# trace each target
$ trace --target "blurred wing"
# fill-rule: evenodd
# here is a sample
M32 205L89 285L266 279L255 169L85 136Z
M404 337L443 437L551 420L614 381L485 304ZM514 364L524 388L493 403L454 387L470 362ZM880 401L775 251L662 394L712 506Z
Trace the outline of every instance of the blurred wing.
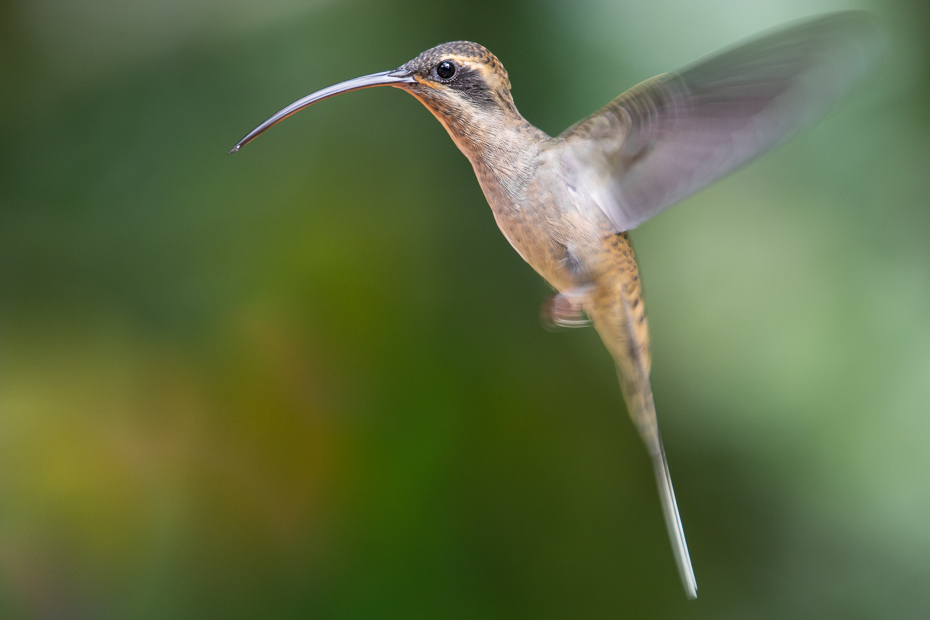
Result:
M696 192L764 152L800 126L822 115L873 64L881 41L874 20L863 12L842 12L795 25L741 45L675 73L661 75L632 88L599 111L562 134L567 154L574 157L573 167L583 176L597 203L619 231L627 230Z

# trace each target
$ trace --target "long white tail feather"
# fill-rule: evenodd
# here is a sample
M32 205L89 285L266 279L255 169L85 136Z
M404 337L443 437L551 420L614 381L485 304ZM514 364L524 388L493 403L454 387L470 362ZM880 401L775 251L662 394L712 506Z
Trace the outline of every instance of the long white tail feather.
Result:
M652 456L660 500L674 556L685 592L689 599L697 599L697 586L674 492L665 452L660 439L659 450Z

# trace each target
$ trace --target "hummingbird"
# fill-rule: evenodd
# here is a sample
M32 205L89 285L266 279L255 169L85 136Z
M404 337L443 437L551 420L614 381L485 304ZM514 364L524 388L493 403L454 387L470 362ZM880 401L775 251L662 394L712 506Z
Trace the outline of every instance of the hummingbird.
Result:
M499 228L516 252L556 290L542 312L549 323L567 328L593 324L615 363L625 405L652 461L661 504L677 567L687 598L697 598L697 585L659 429L650 378L650 340L638 267L627 231L750 161L823 113L852 87L874 61L878 30L869 14L853 11L828 14L778 28L701 60L688 67L643 81L554 138L525 120L514 104L508 72L487 48L469 41L448 42L426 50L398 68L352 79L315 92L283 108L250 132L229 152L235 152L274 125L307 106L342 93L376 86L392 86L410 93L436 117L471 164Z

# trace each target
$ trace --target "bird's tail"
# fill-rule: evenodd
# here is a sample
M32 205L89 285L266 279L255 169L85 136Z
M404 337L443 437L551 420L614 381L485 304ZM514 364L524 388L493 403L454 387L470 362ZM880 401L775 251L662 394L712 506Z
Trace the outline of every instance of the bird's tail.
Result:
M650 366L649 337L636 264L626 234L621 234L611 240L611 253L616 259L616 266L594 293L586 310L594 325L616 363L622 391L629 413L647 448L653 463L661 503L676 563L687 596L692 599L697 597L697 586L671 480L667 460L659 431L649 376Z
M633 381L624 377L622 369L618 368L622 390L630 413L646 445L652 461L662 508L674 556L683 586L688 597L694 599L697 595L697 587L684 532L674 492L666 455L657 423L652 393L648 375L639 374Z

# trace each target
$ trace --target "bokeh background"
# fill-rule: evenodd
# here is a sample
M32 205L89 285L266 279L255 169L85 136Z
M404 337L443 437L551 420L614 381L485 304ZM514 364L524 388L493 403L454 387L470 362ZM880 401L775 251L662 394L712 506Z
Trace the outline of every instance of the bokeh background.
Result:
M815 0L492 1L465 3L292 0L241 1L13 0L0 6L0 618L930 618L930 86L930 11L925 3ZM280 125L234 157L225 153L247 131L286 103L333 82L393 67L445 40L471 39L489 46L509 68L516 102L526 117L553 135L635 83L784 21L844 7L873 9L885 23L890 50L880 73L816 127L634 232L654 335L653 384L701 596L685 602L671 555L648 459L626 415L611 362L592 329L553 334L540 328L539 305L551 293L499 234L470 167L440 126L414 99L395 89L372 89L322 103Z

